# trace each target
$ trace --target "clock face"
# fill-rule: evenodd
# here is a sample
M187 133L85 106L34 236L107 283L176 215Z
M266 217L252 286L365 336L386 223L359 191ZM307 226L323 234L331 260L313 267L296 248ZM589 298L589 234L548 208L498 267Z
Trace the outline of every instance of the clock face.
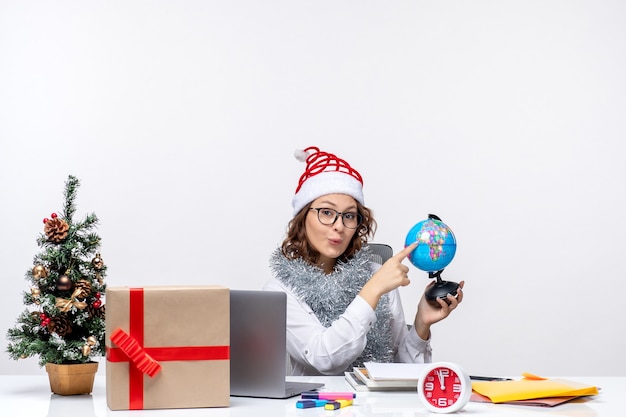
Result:
M423 404L431 411L445 413L457 411L467 404L471 395L471 382L468 375L463 372L461 368L456 365L449 363L436 363L426 368L418 383L418 394Z

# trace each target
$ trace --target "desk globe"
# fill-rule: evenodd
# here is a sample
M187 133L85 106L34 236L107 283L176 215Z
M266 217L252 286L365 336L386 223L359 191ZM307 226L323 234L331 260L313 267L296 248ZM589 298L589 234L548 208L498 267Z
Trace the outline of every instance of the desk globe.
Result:
M423 271L428 272L430 278L436 278L435 284L427 289L425 293L426 299L432 304L438 306L437 297L446 300L448 293L456 297L459 284L455 282L442 280L441 275L444 269L454 258L456 251L456 240L452 230L435 215L429 214L428 219L419 222L411 228L407 235L405 242L405 247L417 241L419 242L418 247L408 255L408 259L414 266Z

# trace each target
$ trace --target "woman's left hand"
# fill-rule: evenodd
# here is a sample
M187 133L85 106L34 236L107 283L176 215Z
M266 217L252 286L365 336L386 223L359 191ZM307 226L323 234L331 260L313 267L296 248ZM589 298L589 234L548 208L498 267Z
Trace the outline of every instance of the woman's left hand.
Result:
M463 299L463 291L464 281L461 281L457 290L456 297L448 293L446 300L440 299L435 300L439 306L434 306L426 300L425 295L422 296L419 302L414 325L418 334L423 340L427 340L430 336L430 326L448 317L452 311L456 309ZM436 283L433 281L425 288L428 288Z

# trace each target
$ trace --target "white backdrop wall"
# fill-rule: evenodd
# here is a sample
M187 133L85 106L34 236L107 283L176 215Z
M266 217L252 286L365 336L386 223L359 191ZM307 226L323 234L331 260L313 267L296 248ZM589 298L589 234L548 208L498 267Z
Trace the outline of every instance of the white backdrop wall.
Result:
M380 226L375 241L390 243L398 252L410 227L434 212L453 228L460 246L444 277L466 281L466 299L452 317L433 328L434 359L460 362L470 373L517 375L524 371L547 375L625 375L624 250L626 94L626 3L618 0L404 1L206 1L1 1L0 6L0 191L0 274L3 300L0 306L0 374L43 373L34 359L11 361L6 353L6 333L24 307L21 294L29 288L23 274L31 267L44 217L62 208L62 189L69 173L81 179L76 214L97 213L108 285L222 284L237 289L259 289L270 276L267 259L281 241L291 213L290 200L304 166L293 158L293 150L313 144L347 159L365 178L366 204L373 208ZM428 278L411 265L412 284L400 290L409 321Z

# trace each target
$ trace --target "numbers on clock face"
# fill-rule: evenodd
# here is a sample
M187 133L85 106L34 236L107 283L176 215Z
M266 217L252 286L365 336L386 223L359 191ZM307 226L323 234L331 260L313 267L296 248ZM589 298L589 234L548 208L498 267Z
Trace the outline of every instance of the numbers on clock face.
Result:
M448 407L456 403L459 399L462 389L462 382L458 375L452 370L448 368L436 368L427 374L423 381L423 387L424 395L431 404L436 407L443 408Z

